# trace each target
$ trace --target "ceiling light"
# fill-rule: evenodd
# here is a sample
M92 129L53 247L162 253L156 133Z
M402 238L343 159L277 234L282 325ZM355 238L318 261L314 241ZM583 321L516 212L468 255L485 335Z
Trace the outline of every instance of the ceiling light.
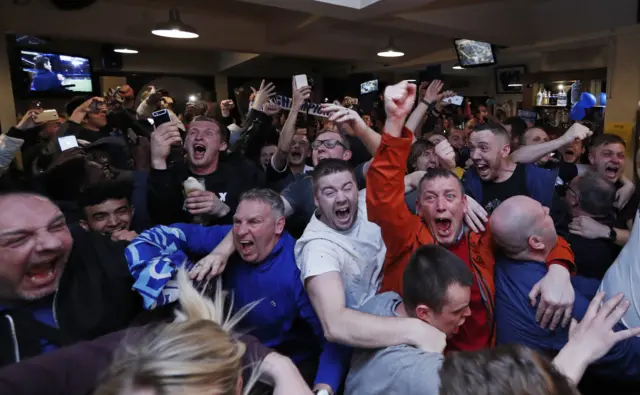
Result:
M460 66L462 65L456 64L451 68L454 70L465 70L464 67Z
M177 9L170 9L169 20L170 21L157 24L156 26L152 31L153 34L158 36L170 38L186 39L197 38L199 35L194 28L186 24L181 21L179 13Z
M524 85L521 83L512 83L507 85L509 86L507 87L521 87Z
M564 86L563 84L559 84L558 86L558 90L562 90L560 91L564 90Z
M115 47L114 52L118 53L127 54L138 54L139 52L139 51L134 49L123 47L119 47L121 48L116 48Z
M404 53L396 49L393 44L393 39L391 38L390 37L388 46L383 50L382 51L377 53L378 56L383 57L391 58L396 57L401 57L405 55Z

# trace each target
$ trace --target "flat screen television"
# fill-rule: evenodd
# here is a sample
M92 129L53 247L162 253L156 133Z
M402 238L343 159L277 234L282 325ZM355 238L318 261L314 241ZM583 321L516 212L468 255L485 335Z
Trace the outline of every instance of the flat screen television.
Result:
M361 84L361 94L365 94L373 92L378 91L379 87L379 80L375 79L375 80L368 81Z
M497 62L493 46L489 43L465 39L456 39L454 43L460 66L464 68L480 67L493 65Z
M94 92L91 62L89 58L56 53L32 51L22 49L20 53L20 70L23 76L23 90L28 91L28 95L47 94L88 94Z

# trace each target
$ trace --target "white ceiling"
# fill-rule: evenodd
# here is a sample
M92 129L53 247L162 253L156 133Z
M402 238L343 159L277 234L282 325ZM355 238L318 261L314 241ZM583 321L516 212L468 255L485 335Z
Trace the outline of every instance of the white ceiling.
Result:
M46 0L32 0L25 5L17 5L9 1L0 1L0 28L5 31L142 47L177 49L216 58L210 74L224 72L232 74L235 67L260 60L276 62L283 57L301 59L307 58L322 71L328 70L334 73L420 69L429 64L455 61L452 38L461 37L482 40L509 47L506 57L531 56L532 52L540 53L548 43L571 45L621 26L635 24L637 0L616 0L603 7L602 0L99 0L87 9L75 12L57 10ZM182 20L199 31L201 38L185 41L157 38L149 30L158 22L168 20L168 9L178 7ZM388 43L390 36L406 56L399 59L381 59L375 54Z

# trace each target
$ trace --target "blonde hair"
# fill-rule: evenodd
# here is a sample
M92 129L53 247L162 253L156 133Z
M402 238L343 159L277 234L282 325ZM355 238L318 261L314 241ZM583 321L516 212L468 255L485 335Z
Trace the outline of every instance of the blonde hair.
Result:
M184 270L180 270L177 277L180 294L179 298L180 306L174 322L160 326L132 344L126 345L117 353L115 359L95 395L125 395L137 390L151 390L156 395L181 395L191 393L205 393L219 395L235 395L242 372L242 357L246 350L245 345L228 333L258 302L245 306L234 316L224 314L224 304L227 294L222 289L221 281L217 282L214 300L204 296L195 289ZM245 387L244 394L248 392L257 379L258 367Z

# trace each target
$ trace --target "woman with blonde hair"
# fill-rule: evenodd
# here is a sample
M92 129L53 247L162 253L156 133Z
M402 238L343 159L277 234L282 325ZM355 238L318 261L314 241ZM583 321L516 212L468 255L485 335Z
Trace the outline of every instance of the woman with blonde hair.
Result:
M122 395L199 394L238 395L243 393L242 358L246 350L245 345L229 333L236 324L257 302L244 307L233 317L224 315L224 302L226 295L218 281L214 300L205 297L195 289L184 271L178 273L179 299L180 307L176 312L176 317L173 323L163 325L151 331L133 344L124 345L116 355L115 359L104 380L96 391L95 395ZM245 387L244 394L248 392L256 378L255 373Z

